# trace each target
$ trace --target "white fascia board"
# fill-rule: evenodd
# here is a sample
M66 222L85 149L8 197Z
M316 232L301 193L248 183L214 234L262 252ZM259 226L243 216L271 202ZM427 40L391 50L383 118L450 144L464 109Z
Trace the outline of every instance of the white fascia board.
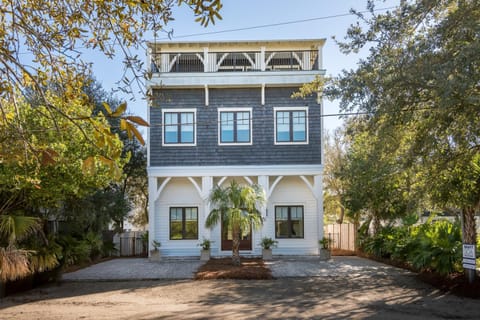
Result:
M212 87L238 86L265 85L300 85L311 82L317 77L325 74L325 70L313 70L311 71L301 71L297 72L293 71L237 72L216 72L208 73L204 72L192 73L155 73L150 80L147 81L147 87L200 87L204 88L205 86Z
M151 177L190 177L213 176L259 176L264 175L268 176L275 175L291 176L306 175L321 175L323 172L323 165L320 164L316 165L288 165L240 166L207 166L203 167L197 166L173 167L151 167L147 168L148 176Z

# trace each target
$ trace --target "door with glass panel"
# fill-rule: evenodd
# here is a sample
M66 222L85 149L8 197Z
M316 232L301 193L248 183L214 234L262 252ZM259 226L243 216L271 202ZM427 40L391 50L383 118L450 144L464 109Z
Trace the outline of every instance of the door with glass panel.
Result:
M221 246L222 250L232 250L233 243L232 232L232 228L224 224L222 220L222 229L221 227L222 239ZM240 236L240 241L239 250L252 250L252 230L251 225L249 229L245 234L244 234Z

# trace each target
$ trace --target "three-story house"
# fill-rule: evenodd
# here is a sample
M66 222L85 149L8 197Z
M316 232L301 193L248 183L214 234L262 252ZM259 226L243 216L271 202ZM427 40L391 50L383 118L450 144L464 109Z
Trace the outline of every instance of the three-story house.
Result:
M225 186L233 179L242 184L258 184L264 188L268 203L262 208L263 227L242 236L240 247L242 255L259 255L261 237L271 237L279 242L274 255L318 255L318 240L323 237L322 162L322 97L314 95L301 99L293 99L291 95L303 85L326 73L322 66L322 49L325 39L310 40L235 41L221 42L158 42L149 44L148 60L152 77L147 83L150 96L148 118L151 125L148 132L149 220L149 233L151 238L161 242L162 256L199 256L198 244L204 237L213 241L211 252L213 256L231 255L231 233L220 225L212 229L205 228L205 219L211 209L208 197L214 185Z

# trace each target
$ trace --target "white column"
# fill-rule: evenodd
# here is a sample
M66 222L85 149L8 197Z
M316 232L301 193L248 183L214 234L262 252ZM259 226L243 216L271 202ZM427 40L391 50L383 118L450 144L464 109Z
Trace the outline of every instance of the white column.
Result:
M209 89L207 84L204 85L205 93L205 106L208 106L209 104Z
M322 193L323 185L323 176L321 175L318 175L314 176L314 183L313 187L314 191L314 195L316 199L317 206L318 232L318 240L322 239L324 234L323 230L324 226L323 219L323 191Z
M267 214L267 210L269 202L268 196L269 194L269 176L258 176L258 184L263 188L265 193L266 201L262 208L260 209L261 215L265 225L267 218L268 220ZM260 234L260 239L267 235L264 233L263 226L262 228Z
M203 60L204 68L204 72L209 72L210 70L210 66L209 51L208 47L204 47L204 55Z
M153 59L156 57L153 57L153 51L151 47L148 47L147 52L147 65L148 71L153 73L155 71L153 67L154 67L153 64L155 60ZM155 43L154 45L156 45Z
M318 49L318 58L317 56L318 62L318 70L322 70L323 68L323 61L322 46L319 46Z
M159 72L170 72L170 63L169 58L170 54L168 53L161 53L160 56L160 60L161 62L159 68Z
M155 211L155 203L157 199L158 181L158 177L149 177L148 180L149 202L149 210L148 214L149 220L148 231L149 229L149 238L148 242L149 254L150 257L150 252L153 248L152 246L152 242L155 238L155 216L158 216Z
M204 237L211 240L211 229L205 227L205 222L207 217L210 212L211 209L209 201L209 196L211 191L213 187L213 177L209 176L206 176L202 177L202 195L201 195L203 202L204 215L200 222L201 223L200 230L202 230L202 235L203 233Z
M261 71L265 71L266 66L265 61L265 53L266 49L263 45L261 48L260 57L260 63Z
M264 106L265 104L265 84L264 82L261 86L261 105Z

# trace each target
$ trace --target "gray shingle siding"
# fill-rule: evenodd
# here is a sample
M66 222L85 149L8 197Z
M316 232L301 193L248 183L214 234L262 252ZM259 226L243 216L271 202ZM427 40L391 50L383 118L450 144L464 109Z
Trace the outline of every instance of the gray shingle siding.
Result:
M290 99L291 94L297 88L265 88L265 105L261 106L261 88L257 88L222 88L209 90L209 106L205 106L205 91L201 89L171 89L155 90L153 104L150 114L150 166L213 166L248 165L321 164L321 127L320 108L314 96L304 99ZM274 119L273 108L288 106L295 107L309 105L309 145L274 145ZM196 108L197 134L197 146L172 146L162 147L162 141L161 112L162 108ZM230 108L252 107L253 133L253 145L222 146L218 144L218 117L217 108Z

